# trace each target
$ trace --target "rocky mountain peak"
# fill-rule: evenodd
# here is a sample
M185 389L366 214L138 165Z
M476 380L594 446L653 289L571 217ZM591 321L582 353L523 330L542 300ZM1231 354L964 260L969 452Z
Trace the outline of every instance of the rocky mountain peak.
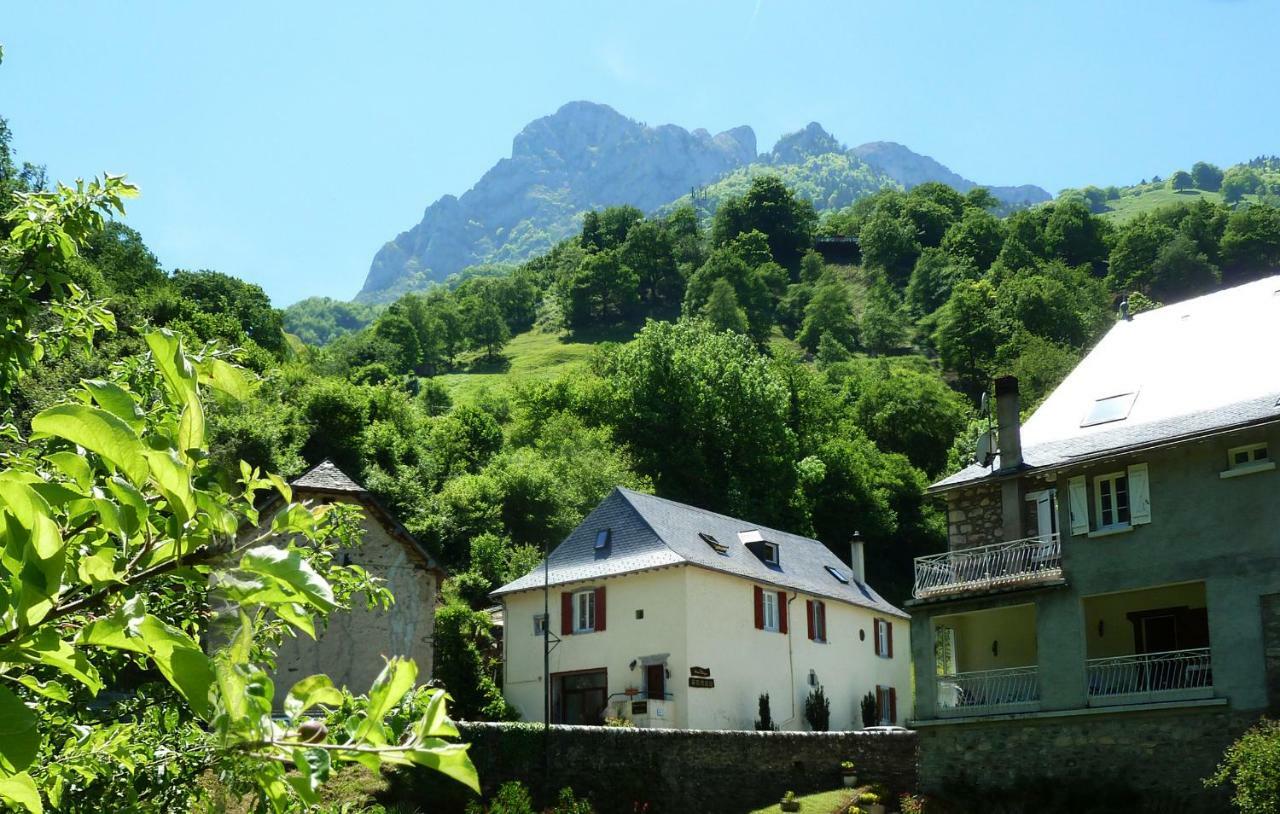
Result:
M810 157L833 153L844 153L845 147L817 122L811 122L803 129L782 136L775 145L769 157L773 164L784 164L801 163Z

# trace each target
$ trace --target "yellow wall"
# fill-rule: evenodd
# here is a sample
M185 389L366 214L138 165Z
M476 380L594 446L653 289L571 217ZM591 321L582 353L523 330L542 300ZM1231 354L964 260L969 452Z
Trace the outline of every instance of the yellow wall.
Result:
M673 695L674 727L702 729L752 729L757 713L758 695L769 692L773 718L782 729L807 730L803 714L809 670L813 669L831 702L832 729L860 728L859 699L878 684L897 688L899 723L911 714L909 623L905 618L894 617L894 659L884 659L874 656L872 614L869 610L826 599L828 645L808 641L804 596L788 592L789 635L754 629L754 582L689 565L566 586L572 591L603 585L607 588L607 624L605 632L565 637L551 653L551 673L606 667L610 696L643 684L643 669L629 670L630 661L649 654L669 653L667 691ZM542 612L542 593L534 591L506 596L505 696L529 721L542 721L542 640L533 634L533 616ZM716 685L712 688L690 688L688 682L692 666L708 668ZM550 615L553 634L560 632L560 588L552 587ZM635 620L636 608L645 608L645 620Z
M956 660L958 672L965 672L1037 665L1036 617L1034 605L1021 605L947 616L934 617L934 627L949 627L955 629ZM992 652L993 642L998 642L997 655Z
M1085 636L1088 659L1127 655L1135 653L1133 626L1127 616L1129 612L1181 606L1192 608L1206 608L1204 583L1189 583L1137 591L1084 597ZM1102 636L1098 631L1099 620L1103 623Z
M355 597L352 609L331 614L326 630L318 630L315 642L303 635L282 642L273 676L278 707L296 680L318 673L326 673L340 686L348 686L355 693L365 693L385 665L384 659L394 656L410 656L417 662L419 683L424 683L431 677L433 666L432 640L438 591L436 575L425 568L421 557L407 548L410 544L390 535L381 522L366 508L362 520L364 544L351 552L351 561L365 569L370 575L384 580L396 601L386 610L367 610L362 606L363 597Z

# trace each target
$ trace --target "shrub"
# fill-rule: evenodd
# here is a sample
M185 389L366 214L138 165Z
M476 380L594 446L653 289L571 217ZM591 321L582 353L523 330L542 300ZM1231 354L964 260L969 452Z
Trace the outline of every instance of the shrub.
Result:
M1260 814L1280 811L1280 723L1264 718L1229 747L1215 773L1205 780L1206 787L1224 786L1229 782L1234 789L1232 800L1242 814Z
M829 699L825 695L824 688L820 685L808 694L805 704L805 717L813 731L829 731L830 707Z
M779 728L773 721L771 714L769 695L768 693L764 693L759 696L758 705L759 716L755 722L754 726L757 731L775 731Z
M879 711L876 697L873 692L867 692L862 699L860 706L862 723L864 727L869 727L876 726L879 721Z

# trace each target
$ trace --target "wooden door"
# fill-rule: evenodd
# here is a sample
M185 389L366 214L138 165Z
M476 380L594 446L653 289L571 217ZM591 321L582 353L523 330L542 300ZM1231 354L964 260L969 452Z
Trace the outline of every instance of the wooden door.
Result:
M661 700L665 698L665 665L660 664L646 666L646 697L649 699Z

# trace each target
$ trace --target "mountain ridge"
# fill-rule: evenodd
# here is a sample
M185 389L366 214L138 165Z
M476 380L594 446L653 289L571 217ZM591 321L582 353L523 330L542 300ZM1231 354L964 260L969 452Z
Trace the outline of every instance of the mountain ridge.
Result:
M807 164L820 163L821 193L812 197L817 208L843 204L886 185L909 188L927 180L941 180L965 191L978 185L933 160L892 142L873 142L850 150L816 122L780 138L769 153L759 154L754 130L745 124L713 135L703 128L689 130L674 124L647 126L627 117L605 104L575 100L525 126L513 139L511 156L501 159L461 196L446 194L425 208L421 221L382 246L375 255L356 302L386 302L407 291L422 289L470 266L521 262L575 232L585 211L626 203L650 213L741 171L766 167L804 176ZM1052 198L1037 186L989 187L1005 203L1020 205Z

